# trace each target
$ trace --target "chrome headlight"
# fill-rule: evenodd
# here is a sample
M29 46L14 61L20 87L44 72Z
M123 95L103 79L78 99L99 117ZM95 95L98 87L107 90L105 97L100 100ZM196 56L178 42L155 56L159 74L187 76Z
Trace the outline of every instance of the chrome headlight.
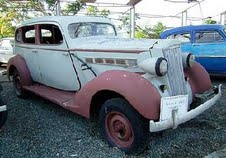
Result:
M195 56L191 53L182 53L182 58L183 66L184 68L188 67L192 67L192 66L195 62Z
M159 58L150 58L145 60L139 64L139 68L140 67L146 72L147 72L152 75L163 76L167 73L168 69L168 64L166 59L161 57Z

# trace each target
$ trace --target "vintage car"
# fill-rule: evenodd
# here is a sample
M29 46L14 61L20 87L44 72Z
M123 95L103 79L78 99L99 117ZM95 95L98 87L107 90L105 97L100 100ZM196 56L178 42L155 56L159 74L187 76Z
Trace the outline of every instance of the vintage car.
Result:
M180 43L178 40L143 40L119 38L114 25L109 19L98 17L74 16L52 16L32 19L24 22L16 29L15 36L15 56L10 59L7 67L8 77L12 76L15 92L18 97L26 97L28 91L32 92L63 107L83 116L87 118L97 115L99 116L100 131L109 143L113 146L115 146L129 154L133 154L141 152L147 144L149 132L155 132L164 130L170 128L175 128L180 124L192 119L211 107L219 98L221 94L221 86L215 87L211 86L211 82L208 74L200 64L196 63L193 54L181 54Z
M212 24L210 25L206 25L188 26L180 27L167 30L163 32L160 36L163 39L178 39L182 42L181 47L183 52L190 52L194 54L196 58L196 61L200 63L210 74L217 75L221 75L226 74L226 68L225 70L226 64L226 27L223 25Z
M0 130L1 128L5 123L7 118L7 107L3 101L0 95ZM3 89L1 83L0 86L0 91L4 90Z
M9 59L13 56L13 52L14 38L12 37L8 38L6 38L0 39L0 67L3 64L7 64Z

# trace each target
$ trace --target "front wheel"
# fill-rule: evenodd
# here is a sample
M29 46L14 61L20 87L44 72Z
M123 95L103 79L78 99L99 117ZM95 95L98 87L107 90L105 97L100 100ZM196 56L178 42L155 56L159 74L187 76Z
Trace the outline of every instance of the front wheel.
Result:
M17 97L22 98L26 98L27 94L27 93L23 88L21 82L21 78L17 70L16 69L13 73L13 84L14 90L17 96Z
M115 98L107 101L102 105L99 115L99 121L101 133L103 134L109 143L113 146L115 146L122 150L127 154L138 154L144 150L144 149L147 145L149 130L148 125L148 121L137 112L126 100L119 98Z

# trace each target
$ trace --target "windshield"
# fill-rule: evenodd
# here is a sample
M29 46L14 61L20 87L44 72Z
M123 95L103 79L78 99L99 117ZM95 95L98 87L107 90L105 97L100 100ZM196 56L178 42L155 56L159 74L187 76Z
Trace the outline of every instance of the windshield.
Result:
M73 23L68 26L68 29L70 37L74 39L74 38L81 37L98 36L116 36L116 32L114 26L110 24L104 23Z

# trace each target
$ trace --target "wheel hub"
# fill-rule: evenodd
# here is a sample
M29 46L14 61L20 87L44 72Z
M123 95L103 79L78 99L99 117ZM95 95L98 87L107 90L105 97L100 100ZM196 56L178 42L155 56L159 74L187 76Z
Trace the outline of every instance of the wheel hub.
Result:
M106 122L107 132L112 141L118 146L123 147L127 147L131 145L134 139L134 136L132 127L128 119L122 114L118 112L112 112L108 114L106 118Z

